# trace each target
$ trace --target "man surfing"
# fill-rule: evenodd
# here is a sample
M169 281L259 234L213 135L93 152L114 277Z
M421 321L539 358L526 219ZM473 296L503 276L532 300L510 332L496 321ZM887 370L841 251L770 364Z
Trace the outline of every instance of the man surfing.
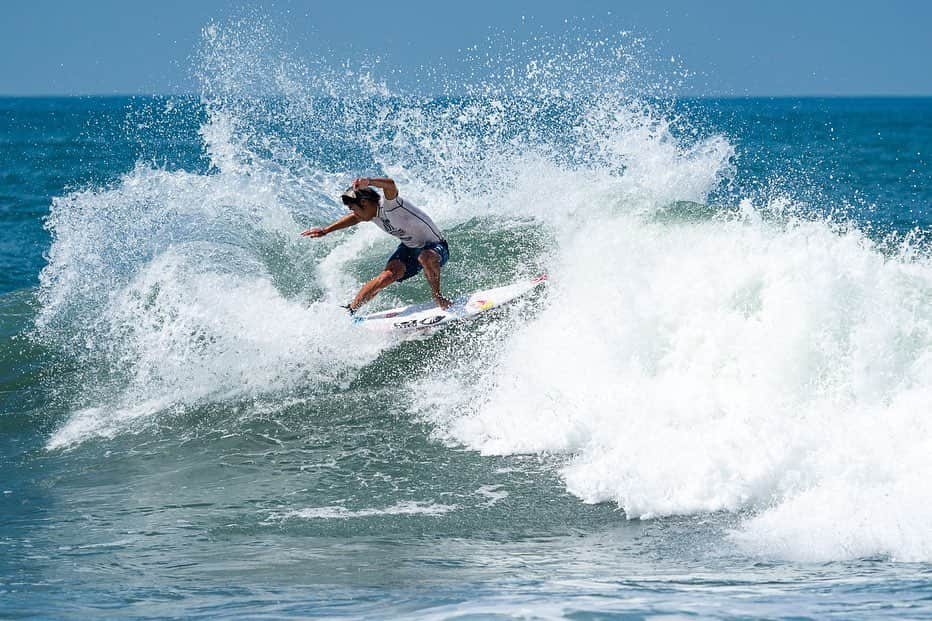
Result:
M351 187L342 193L341 200L351 212L325 227L306 230L300 235L315 238L324 236L334 231L353 226L361 222L372 222L386 232L400 239L401 243L389 259L383 271L363 286L355 297L346 307L351 315L390 284L408 279L422 270L430 286L433 298L440 308L447 310L453 303L442 295L440 285L441 268L447 262L449 255L448 245L442 234L427 214L407 200L400 197L395 182L389 178L356 178ZM382 198L371 186L381 189L384 194Z

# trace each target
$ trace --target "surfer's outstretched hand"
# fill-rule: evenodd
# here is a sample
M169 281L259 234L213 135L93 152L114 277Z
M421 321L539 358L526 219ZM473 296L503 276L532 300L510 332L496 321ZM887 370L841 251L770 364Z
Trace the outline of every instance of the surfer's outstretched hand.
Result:
M326 235L326 232L321 228L315 228L313 229L306 230L301 233L301 236L316 238L322 237Z

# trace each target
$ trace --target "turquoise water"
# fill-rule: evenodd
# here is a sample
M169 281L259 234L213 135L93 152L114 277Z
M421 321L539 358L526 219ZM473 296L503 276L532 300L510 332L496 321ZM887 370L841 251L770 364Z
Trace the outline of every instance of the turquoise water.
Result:
M657 99L607 75L593 93L555 75L563 93L490 84L481 96L406 100L375 86L363 96L309 94L309 84L327 76L242 60L227 43L208 40L202 63L204 92L201 97L0 99L0 537L0 616L14 618L680 618L932 618L932 425L932 264L927 235L932 219L932 99ZM390 174L446 231L452 251L443 286L454 294L547 271L549 288L526 302L422 339L399 342L355 330L338 307L384 262L394 244L372 226L311 241L298 235L343 213L334 198L355 174ZM372 308L423 299L427 284L416 278L385 291Z

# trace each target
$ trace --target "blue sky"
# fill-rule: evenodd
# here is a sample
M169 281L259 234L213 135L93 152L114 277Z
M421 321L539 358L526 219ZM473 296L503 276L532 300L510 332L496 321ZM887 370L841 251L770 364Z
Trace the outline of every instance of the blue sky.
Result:
M474 0L466 2L376 2L369 0L333 2L268 1L241 5L213 0L147 2L96 0L77 2L38 0L3 0L0 11L0 95L99 94L137 94L195 92L199 86L192 76L192 59L204 26L213 20L221 23L239 16L261 14L273 32L281 34L281 49L294 56L352 63L359 55L382 56L383 66L410 67L429 65L441 57L453 71L467 71L457 51L474 45L483 46L490 34L520 42L541 33L558 34L571 27L577 35L590 30L629 31L645 39L653 57L674 58L694 75L680 89L682 94L719 95L932 95L932 2L895 0L873 2L824 0L619 2L575 0L560 3Z

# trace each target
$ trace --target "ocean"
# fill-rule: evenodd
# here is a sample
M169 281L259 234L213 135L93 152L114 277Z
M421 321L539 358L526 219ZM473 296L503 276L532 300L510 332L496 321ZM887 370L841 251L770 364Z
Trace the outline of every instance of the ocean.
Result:
M347 83L338 69L289 62L209 27L195 64L203 91L196 96L0 98L0 618L794 619L932 619L932 98L687 98L671 96L613 45L597 45L566 60L553 50L522 66L524 73L427 97L403 96L366 73ZM345 214L337 195L355 176L388 175L444 229L452 252L442 283L450 296L548 272L549 286L525 300L433 334L402 340L356 328L341 308L390 256L396 241L367 224L312 240L299 233ZM373 311L430 297L421 277L389 287L370 306Z

